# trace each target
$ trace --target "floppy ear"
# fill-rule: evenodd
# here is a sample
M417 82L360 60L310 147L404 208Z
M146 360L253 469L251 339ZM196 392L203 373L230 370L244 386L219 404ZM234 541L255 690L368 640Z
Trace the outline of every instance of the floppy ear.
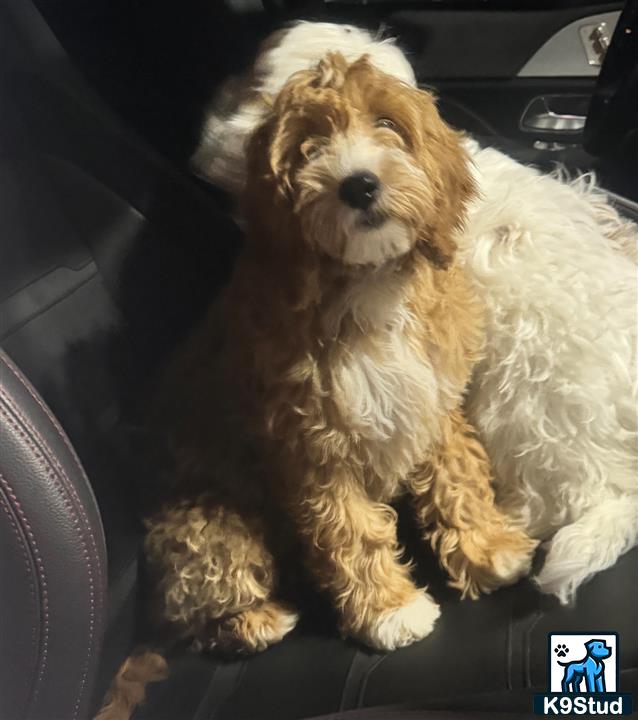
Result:
M469 166L470 159L461 142L461 135L448 126L439 115L433 96L425 91L407 88L419 115L419 138L415 146L415 152L432 186L434 197L434 210L430 222L426 224L417 245L420 252L431 262L444 269L453 261L456 250L454 234L464 223L468 202L478 194Z
M291 199L294 172L303 158L299 140L308 136L321 125L329 130L333 115L343 111L337 89L343 85L347 66L345 59L339 53L330 53L314 67L293 74L276 97L268 99L262 98L262 104L269 109L265 120L253 135L247 147L248 188L266 179L279 201ZM329 95L333 113L325 113L324 106Z
M298 151L297 144L287 135L286 124L274 110L273 112L252 135L246 149L246 161L247 175L241 205L246 220L249 240L256 239L261 247L279 248L286 247L286 255L290 258L305 245L299 241L299 218L293 211L294 199L292 191L294 156Z

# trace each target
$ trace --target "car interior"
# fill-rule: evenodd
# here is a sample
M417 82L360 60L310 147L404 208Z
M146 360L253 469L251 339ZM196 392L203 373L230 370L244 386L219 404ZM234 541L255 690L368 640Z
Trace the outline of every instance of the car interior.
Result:
M152 643L142 551L142 499L159 480L144 459L154 441L138 418L150 382L176 347L196 325L228 277L242 240L228 197L194 176L189 167L204 113L219 82L249 66L260 43L271 31L294 19L345 21L398 38L423 86L434 89L446 121L519 160L549 171L562 164L571 173L593 171L621 213L638 222L638 2L567 0L333 0L184 0L181 4L128 0L0 0L0 640L0 720L77 720L94 717L119 666L136 646ZM255 656L230 659L177 649L169 655L169 679L151 685L136 720L296 720L383 706L417 710L426 718L532 717L532 693L545 691L548 632L613 629L621 638L620 683L624 692L638 692L638 614L634 598L638 580L638 549L582 587L575 603L564 607L526 580L476 601L462 600L448 586L435 558L418 545L412 526L400 527L407 553L445 611L433 635L414 645L385 655L340 638L330 608L308 588L301 588L302 622L283 642Z

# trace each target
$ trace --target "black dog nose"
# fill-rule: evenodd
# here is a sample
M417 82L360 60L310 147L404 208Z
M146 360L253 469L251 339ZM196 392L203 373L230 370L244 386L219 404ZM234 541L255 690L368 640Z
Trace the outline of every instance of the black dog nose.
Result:
M356 209L367 210L374 201L380 187L380 181L378 177L372 173L364 171L352 174L345 178L341 183L339 187L339 196L342 201L351 207Z

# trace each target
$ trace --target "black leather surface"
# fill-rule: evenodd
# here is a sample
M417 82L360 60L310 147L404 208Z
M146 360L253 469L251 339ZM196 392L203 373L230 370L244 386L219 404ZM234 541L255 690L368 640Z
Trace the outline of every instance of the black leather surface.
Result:
M491 720L495 717L494 713L464 711L456 712L419 711L393 707L381 707L349 712L336 713L319 717L311 720ZM529 713L498 713L497 720L532 720L535 716Z

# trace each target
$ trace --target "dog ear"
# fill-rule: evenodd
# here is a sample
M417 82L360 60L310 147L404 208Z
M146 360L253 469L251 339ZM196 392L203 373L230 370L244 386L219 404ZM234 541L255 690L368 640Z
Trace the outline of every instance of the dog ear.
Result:
M433 96L424 90L411 90L420 108L420 139L418 155L434 191L434 212L432 222L425 227L418 245L419 249L426 258L439 267L446 268L453 260L457 249L454 240L455 233L462 228L466 215L467 204L477 195L476 186L470 170L470 159L462 143L462 136L446 124L440 116Z
M477 195L477 189L470 168L470 158L462 143L462 136L446 124L440 116L433 97L424 91L416 90L425 111L422 116L422 132L425 139L421 154L429 169L428 175L433 183L435 190L435 222L430 230L424 234L419 246L423 255L442 268L447 267L453 260L457 249L454 240L455 233L462 228L465 221L468 203Z
M337 114L343 119L343 109L338 88L342 88L348 66L344 57L338 53L330 53L312 68L300 71L292 75L276 97L263 104L268 106L268 116L252 137L247 147L248 186L255 186L266 181L275 192L278 201L291 201L295 171L303 159L301 148L302 140L317 132L328 133ZM331 112L326 112L326 106L331 107Z
M425 224L417 245L420 252L432 263L438 267L446 269L453 260L456 252L455 233L462 227L465 220L467 205L478 193L471 173L469 156L462 143L462 135L454 130L444 122L439 113L433 95L425 91L404 86L411 97L410 101L418 112L418 126L413 150L432 187L434 207L430 222Z

